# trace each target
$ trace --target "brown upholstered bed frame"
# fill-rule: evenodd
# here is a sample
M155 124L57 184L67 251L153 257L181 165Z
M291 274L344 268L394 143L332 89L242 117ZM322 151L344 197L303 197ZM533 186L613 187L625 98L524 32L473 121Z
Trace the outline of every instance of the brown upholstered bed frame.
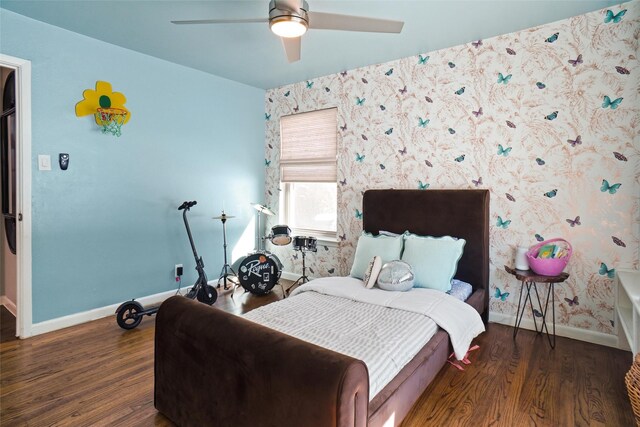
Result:
M369 402L367 366L361 361L300 340L233 315L181 297L172 297L161 306L156 321L155 362L155 407L178 425L205 426L368 426L399 425L412 406L445 363L452 350L448 334L440 329L399 374ZM472 284L474 292L466 302L476 308L487 324L489 290L489 191L482 190L368 190L363 199L364 230L376 234L381 230L401 233L407 230L422 235L450 235L466 239L466 246L455 277Z

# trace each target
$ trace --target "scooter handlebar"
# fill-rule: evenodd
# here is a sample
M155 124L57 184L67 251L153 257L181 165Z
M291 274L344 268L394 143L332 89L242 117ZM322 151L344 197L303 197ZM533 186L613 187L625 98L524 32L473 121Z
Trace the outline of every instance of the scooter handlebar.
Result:
M196 205L197 205L197 201L184 201L178 208L178 210L182 210L186 209L188 210L192 207Z

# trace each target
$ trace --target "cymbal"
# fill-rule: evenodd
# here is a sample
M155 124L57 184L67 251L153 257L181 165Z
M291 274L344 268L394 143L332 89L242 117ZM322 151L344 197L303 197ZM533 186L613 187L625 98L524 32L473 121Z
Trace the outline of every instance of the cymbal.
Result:
M233 216L227 215L223 213L222 215L214 217L211 218L213 219L220 220L224 219L228 219L235 218L235 216Z
M251 204L254 208L255 209L260 212L271 216L274 216L275 214L272 210L267 207L267 206L256 203L251 203Z

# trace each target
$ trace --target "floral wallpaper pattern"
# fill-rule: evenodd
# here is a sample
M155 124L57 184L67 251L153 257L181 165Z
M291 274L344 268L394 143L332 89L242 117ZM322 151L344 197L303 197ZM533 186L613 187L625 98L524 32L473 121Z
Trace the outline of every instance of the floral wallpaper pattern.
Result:
M347 71L267 91L265 99L266 141L266 203L277 210L279 199L279 117L331 107L338 107L338 247L319 245L318 252L306 256L313 276L348 275L362 226L362 193L369 188L488 188L491 192L491 311L515 316L520 284L503 270L503 264L512 265L516 245L532 245L544 239L563 237L573 244L574 253L566 271L572 276L556 290L556 320L559 324L613 334L614 277L616 268L638 268L640 237L640 68L638 63L640 24L640 2L636 1L538 27L377 65ZM278 255L287 271L302 272L299 252L269 244L267 248ZM278 223L278 217L268 217L267 229Z

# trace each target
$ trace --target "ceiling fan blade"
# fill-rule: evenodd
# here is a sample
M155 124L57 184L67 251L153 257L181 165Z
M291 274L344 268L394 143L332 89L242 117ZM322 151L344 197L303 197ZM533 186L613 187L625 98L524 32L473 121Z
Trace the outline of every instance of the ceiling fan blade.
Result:
M241 23L260 23L269 22L268 18L257 18L255 19L218 19L196 20L181 20L171 21L171 23L179 25L204 24L218 24Z
M400 33L405 22L391 20L328 13L314 12L308 12L309 22L309 28L317 29L340 30L349 31L370 32L393 33Z
M289 38L281 37L282 43L289 63L295 62L300 60L301 44L301 37Z

